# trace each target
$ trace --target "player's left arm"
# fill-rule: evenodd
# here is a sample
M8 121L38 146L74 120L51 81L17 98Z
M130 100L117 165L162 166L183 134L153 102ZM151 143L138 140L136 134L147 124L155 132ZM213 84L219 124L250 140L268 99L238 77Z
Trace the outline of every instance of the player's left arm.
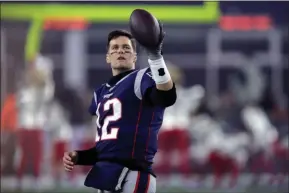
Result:
M172 80L169 72L162 55L162 49L163 41L165 36L165 32L163 31L163 27L160 21L159 22L160 28L160 32L159 43L155 47L145 48L147 52L148 56L148 61L152 75L152 77L156 85L152 87L146 91L146 95L152 103L163 106L167 107L172 105L175 103L177 96L175 86Z
M148 104L152 106L158 106L166 108L167 107L172 106L175 102L177 98L177 95L175 85L173 84L172 88L168 90L163 90L159 89L155 81L152 77L151 73L148 69L147 71L143 76L141 82L141 94L144 101Z

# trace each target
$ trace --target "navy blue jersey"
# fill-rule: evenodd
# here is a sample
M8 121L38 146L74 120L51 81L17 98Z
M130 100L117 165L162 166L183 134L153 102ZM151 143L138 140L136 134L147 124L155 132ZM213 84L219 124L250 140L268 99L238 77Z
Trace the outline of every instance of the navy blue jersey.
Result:
M155 86L155 82L152 78L149 68L133 71L114 84L115 85L104 84L95 90L91 105L89 110L92 114L97 116L96 149L99 155L99 159L136 159L136 160L152 162L155 154L157 151L157 136L163 120L164 108L150 105L143 100L144 94L147 88Z

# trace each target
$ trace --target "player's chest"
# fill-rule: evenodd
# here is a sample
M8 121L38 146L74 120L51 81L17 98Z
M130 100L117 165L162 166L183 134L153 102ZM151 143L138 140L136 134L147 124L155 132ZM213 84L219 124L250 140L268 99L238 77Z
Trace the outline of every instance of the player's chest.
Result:
M130 82L125 82L125 83L118 85L109 87L107 86L103 88L98 97L97 107L100 114L99 115L100 117L117 112L121 113L123 108L126 107L126 108L135 105L133 104L138 102L137 98L134 93L134 85Z

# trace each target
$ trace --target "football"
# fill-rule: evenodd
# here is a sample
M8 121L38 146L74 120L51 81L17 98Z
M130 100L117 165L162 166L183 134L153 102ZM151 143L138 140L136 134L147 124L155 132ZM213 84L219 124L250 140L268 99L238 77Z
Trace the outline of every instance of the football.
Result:
M130 16L129 25L131 33L134 37L142 46L147 47L153 47L157 45L159 40L160 32L160 28L158 20L151 14L147 11L142 9L135 9L131 14Z

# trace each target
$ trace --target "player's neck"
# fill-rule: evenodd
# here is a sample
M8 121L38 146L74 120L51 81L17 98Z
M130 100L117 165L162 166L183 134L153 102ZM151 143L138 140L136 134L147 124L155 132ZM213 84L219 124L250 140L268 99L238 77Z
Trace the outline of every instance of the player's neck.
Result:
M112 72L113 76L116 76L125 72L127 72L135 69L112 69Z

